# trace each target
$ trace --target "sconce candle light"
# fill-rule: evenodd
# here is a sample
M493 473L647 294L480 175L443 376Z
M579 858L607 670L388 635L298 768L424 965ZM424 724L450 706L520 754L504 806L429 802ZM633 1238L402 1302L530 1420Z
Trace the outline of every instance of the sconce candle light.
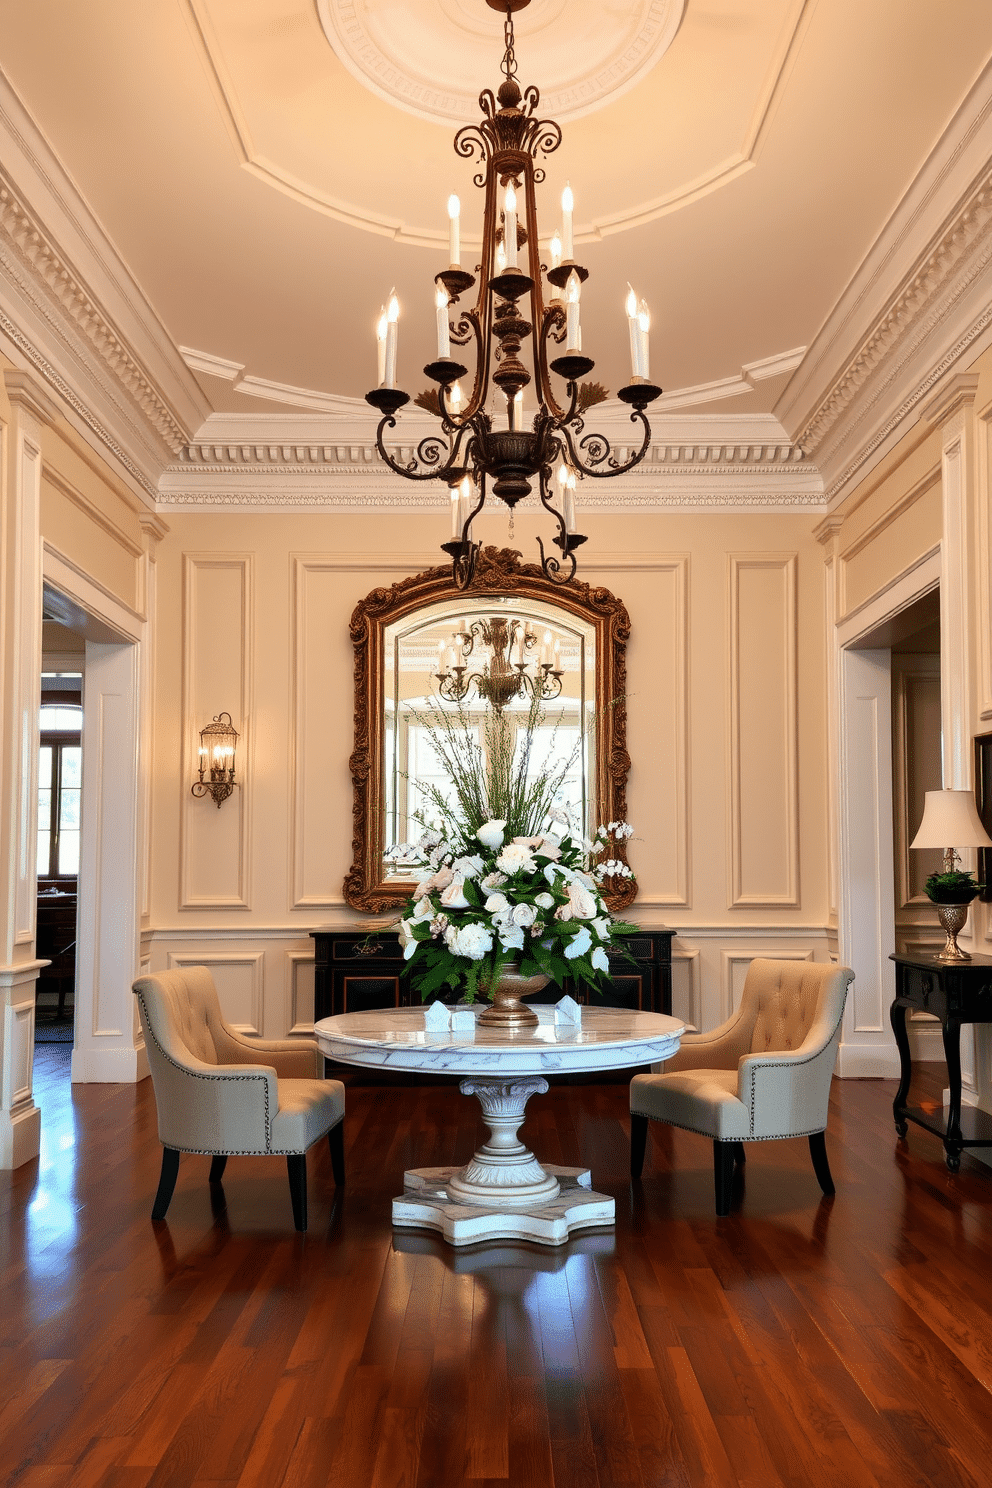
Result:
M200 744L198 754L198 781L192 784L191 793L196 797L210 795L219 809L222 803L232 794L235 783L235 759L237 742L240 736L233 726L230 714L225 711L215 716L210 724L200 730Z

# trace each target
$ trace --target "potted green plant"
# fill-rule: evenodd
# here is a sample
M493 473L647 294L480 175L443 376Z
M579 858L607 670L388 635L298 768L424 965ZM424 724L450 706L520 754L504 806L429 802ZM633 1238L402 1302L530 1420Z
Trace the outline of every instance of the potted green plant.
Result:
M957 935L963 928L967 918L968 906L984 886L978 883L971 872L951 869L929 875L924 886L926 894L937 907L938 918L946 936L945 946L938 955L940 961L967 961L971 959L969 954L961 950L957 943Z

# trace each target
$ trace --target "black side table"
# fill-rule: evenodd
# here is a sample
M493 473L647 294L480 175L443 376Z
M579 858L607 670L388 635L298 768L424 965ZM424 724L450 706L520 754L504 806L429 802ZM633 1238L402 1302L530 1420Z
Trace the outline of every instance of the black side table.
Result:
M974 956L969 962L945 963L930 955L891 955L896 967L896 996L890 1010L890 1020L900 1057L901 1080L892 1106L898 1136L905 1137L909 1120L941 1137L947 1166L951 1172L959 1171L961 1151L966 1148L992 1146L992 1115L972 1107L961 1108L960 1028L963 1023L992 1023L992 957ZM945 1113L907 1104L912 1072L910 1046L906 1026L907 1010L923 1011L937 1017L941 1024L948 1077L949 1102Z

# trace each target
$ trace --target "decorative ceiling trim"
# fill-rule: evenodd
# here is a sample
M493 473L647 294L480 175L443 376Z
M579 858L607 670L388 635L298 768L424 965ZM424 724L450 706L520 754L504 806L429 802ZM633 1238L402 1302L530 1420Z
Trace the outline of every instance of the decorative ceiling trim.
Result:
M335 491L326 487L279 492L271 489L188 490L159 493L156 510L220 510L291 511L312 509L345 512L371 509L397 511L446 511L449 504L447 494L420 495L416 502L405 492L393 494L379 487L363 492L348 488ZM757 487L750 489L735 488L721 489L655 489L645 492L581 492L583 509L638 513L675 509L688 510L816 513L825 511L823 492ZM527 516L531 509L521 505L516 515ZM680 471L683 476L697 472Z
M413 226L331 196L286 170L257 149L231 74L224 63L221 46L204 0L180 0L194 40L201 54L213 93L242 167L293 199L343 223L413 246L442 250L448 246L447 231ZM815 0L795 0L739 149L694 180L669 193L585 224L575 224L576 243L594 242L618 232L644 225L701 199L752 168L793 67L815 5ZM477 246L473 238L462 238L467 247Z
M75 271L48 236L43 224L31 213L6 173L0 168L0 240L7 251L5 268L16 273L9 254L16 260L22 288L26 279L76 327L160 440L172 453L179 451L189 434Z
M887 308L798 435L796 442L811 456L823 448L835 427L843 420L842 435L846 440L887 392L905 366L992 261L992 173L991 169L949 222L909 280L890 301ZM868 394L854 419L849 414L869 382ZM967 345L979 333L973 326L962 340ZM919 392L908 402L911 408L918 399Z

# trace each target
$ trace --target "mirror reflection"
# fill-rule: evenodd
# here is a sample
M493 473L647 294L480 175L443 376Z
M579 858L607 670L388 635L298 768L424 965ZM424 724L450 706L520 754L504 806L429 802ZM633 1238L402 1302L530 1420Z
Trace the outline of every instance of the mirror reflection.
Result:
M587 836L594 829L595 778L596 634L594 625L539 599L500 595L467 607L464 597L439 601L384 627L382 776L385 787L385 824L382 875L384 883L408 880L411 871L405 845L416 842L423 829L417 815L424 810L423 784L447 785L447 778L439 769L424 721L437 709L462 716L485 748L484 716L491 707L525 731L535 696L541 700L541 716L531 753L530 773L537 774L552 760L572 759L558 801Z

